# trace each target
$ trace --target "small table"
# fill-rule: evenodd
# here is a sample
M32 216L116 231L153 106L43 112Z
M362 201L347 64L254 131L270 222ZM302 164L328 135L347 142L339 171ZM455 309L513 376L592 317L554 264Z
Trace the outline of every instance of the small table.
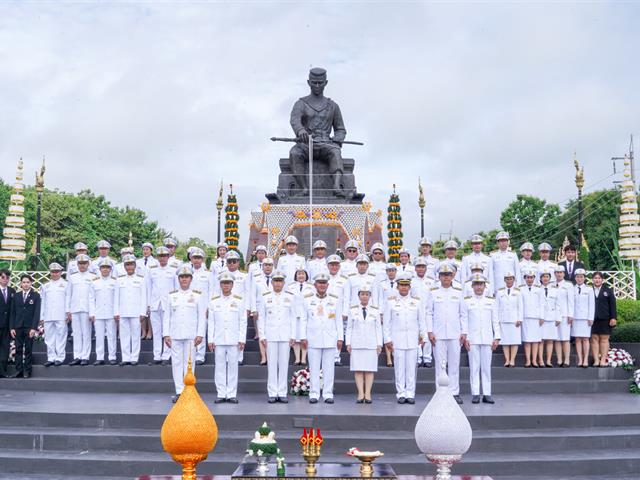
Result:
M310 478L315 478L328 480L359 479L365 478L375 480L397 480L397 476L390 464L382 463L372 463L373 473L371 476L363 477L360 473L360 463L317 463L317 473L312 477L308 476L305 470L307 463L285 463L285 475L278 478L276 464L270 465L270 470L265 474L261 474L257 472L257 464L253 463L244 463L239 465L232 475L232 480L255 480L285 478L291 480L307 480Z

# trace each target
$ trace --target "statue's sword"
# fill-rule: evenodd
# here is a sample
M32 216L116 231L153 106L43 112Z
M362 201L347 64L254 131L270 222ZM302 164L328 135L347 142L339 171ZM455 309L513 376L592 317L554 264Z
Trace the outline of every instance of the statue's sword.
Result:
M341 142L326 141L322 141L314 140L314 143L318 144L325 143L337 143L353 145L359 145L361 146L365 144L363 142L351 141L346 140ZM277 137L271 137L270 140L275 142L276 141L295 143L299 142L299 139L295 138Z

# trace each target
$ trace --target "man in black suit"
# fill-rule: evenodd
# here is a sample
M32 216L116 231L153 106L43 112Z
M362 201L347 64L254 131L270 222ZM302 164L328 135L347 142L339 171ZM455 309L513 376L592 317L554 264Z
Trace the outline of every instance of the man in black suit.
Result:
M10 307L15 290L9 286L10 276L10 272L4 269L0 271L0 378L5 378L7 375L7 367L10 348L10 327L9 323L10 317Z
M15 339L16 353L16 367L17 373L13 376L18 377L28 378L31 376L32 364L32 352L33 338L37 331L40 315L41 299L39 293L32 289L33 279L27 274L23 274L20 279L20 290L14 294L10 314L10 322L11 336Z
M576 247L572 245L567 245L564 249L565 259L558 264L565 267L565 280L570 281L575 285L575 270L581 268L586 270L584 263L576 260Z

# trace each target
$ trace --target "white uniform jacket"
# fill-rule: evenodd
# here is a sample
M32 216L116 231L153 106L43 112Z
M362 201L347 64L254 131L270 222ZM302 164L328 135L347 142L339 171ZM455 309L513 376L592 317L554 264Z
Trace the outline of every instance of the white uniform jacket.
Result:
M519 288L515 287L508 289L506 287L499 290L496 295L496 300L499 320L503 323L515 324L517 322L523 322L523 295Z
M425 308L419 297L409 295L403 296L399 294L388 298L384 314L383 334L385 343L392 342L395 349L417 349L421 337L425 339L427 331L425 317Z
M493 282L494 279L493 274L493 261L489 256L481 252L479 253L472 252L468 255L464 256L462 260L462 267L465 283L471 276L471 265L478 263L482 265L483 270L482 274L489 282Z
M365 306L367 314L365 319L362 311L363 307L360 303L359 305L350 307L345 337L346 345L350 345L354 349L375 349L383 346L383 336L380 312L378 308L371 306Z
M89 315L98 319L113 319L114 315L115 301L116 279L109 276L105 278L101 276L93 280L90 291Z
M147 301L146 282L143 275L137 274L120 276L116 280L116 284L114 300L114 315L122 317L137 317L146 315L147 307Z
M468 322L465 311L462 306L463 298L461 288L453 287L446 288L438 287L431 290L431 300L427 306L427 326L428 332L433 333L437 340L446 340L457 339L463 334L468 334Z
M574 318L582 320L594 320L595 316L595 294L593 288L585 284L581 285L574 285Z
M304 305L302 311L303 315L301 318L301 340L307 339L308 343L308 348L326 349L331 348L336 348L338 340L342 341L344 337L341 306L338 297L333 294L327 294L322 298L315 294L307 294L303 299Z
M171 292L167 295L166 308L163 312L163 335L171 337L172 340L192 340L196 337L205 337L207 323L205 297L200 293L190 288L186 290L180 289Z
M218 345L224 345L228 346L240 343L246 343L247 327L247 319L245 306L245 302L242 296L232 293L227 296L221 295L212 297L208 305L208 342Z
M542 305L542 313L541 318L549 322L561 322L561 309L559 295L559 288L550 283L546 288L546 295L545 292L545 286L540 287L540 293Z
M521 277L519 261L516 253L510 250L501 251L500 249L491 253L490 257L492 261L493 275L493 281L494 289L502 288L505 285L504 278L505 273L510 272L514 274L517 282Z
M465 297L463 301L463 309L468 319L468 330L467 339L471 345L491 345L494 340L499 340L501 336L498 315L498 311L495 299L483 296L479 297L475 295L471 297Z
M306 269L306 265L305 258L298 254L285 254L280 256L277 262L277 269L285 274L285 284L287 285L292 283L296 281L295 276L295 272L300 269Z
M570 317L573 318L574 314L574 304L575 300L574 295L574 286L571 281L564 280L560 283L556 283L559 289L559 300L561 312L561 316L564 318Z
M268 291L262 295L258 302L259 306L258 315L258 333L260 340L266 339L267 341L288 342L292 339L296 339L296 302L293 294L284 290L279 293Z
M66 294L68 286L68 282L61 278L56 281L50 281L40 287L40 291L41 299L40 320L45 322L50 321L64 321L66 318Z
M178 287L178 281L176 275L176 269L167 265L166 267L159 266L152 266L148 268L148 273L145 278L147 282L148 305L151 311L166 310L167 295Z
M95 275L88 272L78 272L70 276L68 283L66 294L66 311L72 313L89 312L89 289L90 291L92 281L96 278Z

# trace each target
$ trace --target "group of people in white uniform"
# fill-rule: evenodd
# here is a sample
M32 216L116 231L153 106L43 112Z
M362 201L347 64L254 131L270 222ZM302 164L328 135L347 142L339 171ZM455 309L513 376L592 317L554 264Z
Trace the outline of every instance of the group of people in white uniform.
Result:
M142 258L135 258L129 250L123 251L119 264L109 257L109 243L98 242L99 257L91 261L85 244L76 244L76 258L68 264L66 280L62 278L62 266L51 264L51 281L42 287L42 307L49 366L63 364L68 322L73 326L73 365L88 365L91 351L92 325L96 335L95 365L116 364L116 343L119 330L121 365L137 365L140 352L140 326L148 317L153 335L153 364L172 364L176 401L184 387L183 379L189 359L202 366L206 347L215 354L216 403L237 403L238 373L247 339L247 322L253 320L263 363L267 365L267 402L287 403L290 352L293 348L295 365L308 364L310 375L309 403L334 403L334 368L341 363L343 348L349 354L350 370L354 372L358 403L371 403L373 382L380 354L385 351L387 365L394 367L397 402L401 404L415 404L417 366L431 367L435 361L437 378L446 367L454 397L461 404L459 377L461 348L468 350L472 403L494 403L491 391L491 355L500 343L504 349L505 367L514 367L518 346L524 343L527 367L551 366L554 348L558 365L569 366L569 336L575 336L580 367L586 363L582 339L588 339L594 308L593 289L586 287L584 269L572 271L576 285L564 279L565 267L549 261L550 245L540 244L541 261L532 262L533 245L526 243L521 247L522 260L510 249L508 232L497 234L498 250L486 256L482 251L484 239L477 235L471 237L472 253L456 260L458 245L453 240L444 244L445 258L438 260L431 255L432 242L426 237L420 241L420 254L412 260L409 250L400 250L400 264L385 263L384 246L378 242L371 247L371 257L361 252L361 245L352 239L345 246L345 258L327 254L327 245L321 240L313 244L314 257L308 260L297 253L298 240L292 235L285 239L285 249L275 262L260 245L246 273L239 270L239 255L224 244L218 245L217 256L206 269L204 250L191 246L187 263L175 258L176 242L169 237L159 248L144 243Z

